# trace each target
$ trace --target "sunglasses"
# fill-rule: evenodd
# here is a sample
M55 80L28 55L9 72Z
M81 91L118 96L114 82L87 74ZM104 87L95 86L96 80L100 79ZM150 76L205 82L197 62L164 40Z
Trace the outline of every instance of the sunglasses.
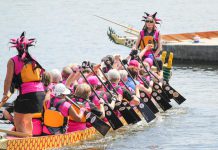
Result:
M146 20L146 23L154 23L154 21L152 20Z

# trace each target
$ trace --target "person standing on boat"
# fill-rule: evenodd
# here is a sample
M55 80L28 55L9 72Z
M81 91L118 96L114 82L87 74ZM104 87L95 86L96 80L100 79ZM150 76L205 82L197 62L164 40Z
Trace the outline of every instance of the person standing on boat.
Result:
M141 32L140 30L140 35L139 35L136 43L132 48L132 50L137 50L140 46L141 51L139 55L140 59L144 60L146 58L152 58L154 61L154 56L157 61L158 64L153 63L156 65L159 65L161 71L162 69L162 62L159 58L161 50L162 52L161 36L156 26L156 24L160 24L160 22L158 22L162 20L156 18L156 16L157 12L152 15L145 13L147 15L142 17L145 18L141 21L145 21L145 24L142 30Z
M4 83L4 91L2 100L6 99L9 92L10 92L10 88L15 88L19 90L19 94L14 104L14 122L16 130L17 131L25 133L32 134L33 125L32 124L32 114L35 113L41 112L43 104L43 101L45 96L43 83L41 81L41 75L44 70L38 62L29 54L28 49L35 41L35 39L28 39L25 37L25 33L24 31L18 39L10 39L10 43L14 45L12 47L17 49L18 53L19 54L9 59L7 66L7 72L6 77Z

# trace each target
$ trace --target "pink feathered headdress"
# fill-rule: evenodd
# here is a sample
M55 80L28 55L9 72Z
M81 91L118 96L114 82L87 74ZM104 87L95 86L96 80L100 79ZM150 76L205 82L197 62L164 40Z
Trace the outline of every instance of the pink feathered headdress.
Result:
M152 17L154 20L156 24L160 24L161 19L156 18L157 12L156 12L152 15L151 15L146 12L143 12L147 15L145 17L144 15L142 21L146 21L148 17Z
M28 47L34 46L35 38L33 38L29 39L25 38L25 32L23 32L20 37L16 39L17 38L10 39L10 42L8 42L12 44L11 48L15 48L22 53L22 59L26 57L26 53L28 52L27 49L28 51Z

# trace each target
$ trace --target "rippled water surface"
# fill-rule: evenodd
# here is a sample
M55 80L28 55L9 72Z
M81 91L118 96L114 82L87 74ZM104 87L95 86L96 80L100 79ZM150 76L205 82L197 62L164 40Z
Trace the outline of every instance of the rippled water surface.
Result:
M217 0L210 0L206 1L200 0L139 0L135 1L131 0L110 0L106 1L100 0L94 0L90 1L86 0L36 0L38 1L28 0L17 1L11 0L0 0L0 64L1 68L0 73L0 93L3 93L3 83L5 75L7 60L17 53L14 49L9 49L8 42L10 38L17 37L24 29L27 33L27 37L37 37L37 47L31 48L31 52L48 71L54 68L60 69L64 66L70 63L79 63L86 59L97 62L105 55L119 53L125 57L128 53L130 49L111 43L106 35L107 28L111 26L120 34L125 34L121 28L92 16L96 14L103 16L128 25L132 25L139 30L144 25L140 21L144 11L151 12L158 11L158 15L163 21L160 29L162 33L175 33L201 31L217 30L218 21L217 16L218 12L217 8L218 4ZM161 113L154 122L149 125L142 121L136 125L125 127L115 132L111 133L104 138L99 137L95 140L84 142L75 147L61 148L64 149L76 149L80 150L84 149L91 150L97 149L116 150L137 149L135 150L148 149L154 150L161 149L207 149L209 150L218 148L218 116L217 118L218 110L218 71L217 66L202 66L190 64L182 64L178 65L174 65L173 74L170 84L188 99L180 106L173 102L173 108L165 113ZM0 125L3 129L8 127Z

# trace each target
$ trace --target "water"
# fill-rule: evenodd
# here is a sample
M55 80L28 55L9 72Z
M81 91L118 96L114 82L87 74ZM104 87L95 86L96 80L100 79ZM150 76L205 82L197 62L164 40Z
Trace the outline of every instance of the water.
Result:
M109 1L95 0L90 1L86 0L81 1L77 0L45 0L47 1L40 0L36 1L30 0L17 1L9 0L6 1L0 0L0 10L2 14L0 17L0 22L1 26L0 31L0 64L1 68L0 75L0 93L3 93L3 83L5 75L7 62L9 58L16 54L16 50L8 48L8 42L10 38L18 37L24 29L27 33L27 37L37 37L37 46L29 50L48 71L54 68L60 69L64 66L70 63L80 63L84 60L88 60L98 62L104 55L118 53L125 56L129 53L129 49L112 43L108 39L106 33L108 26L112 26L119 34L124 34L123 29L119 27L94 17L95 14L103 16L128 25L133 25L136 29L140 29L144 24L140 21L144 11L151 12L158 11L158 15L163 21L160 29L162 33L175 33L201 31L217 30L218 21L217 17L218 9L217 11L218 2L215 0L201 1L203 0L164 0L166 1L158 0L154 1L150 0L145 1L141 0L135 1L127 0L119 1L111 0ZM139 124L111 133L104 138L99 138L95 141L85 142L76 147L64 148L62 149L105 149L109 150L140 149L150 149L154 150L161 149L217 149L218 145L218 133L217 122L218 124L217 109L218 73L217 66L195 66L188 64L183 65L174 65L173 76L171 81L171 85L186 97L187 101L180 106L173 102L173 109L159 116L155 122L148 126L143 122ZM3 129L5 126L0 125Z

